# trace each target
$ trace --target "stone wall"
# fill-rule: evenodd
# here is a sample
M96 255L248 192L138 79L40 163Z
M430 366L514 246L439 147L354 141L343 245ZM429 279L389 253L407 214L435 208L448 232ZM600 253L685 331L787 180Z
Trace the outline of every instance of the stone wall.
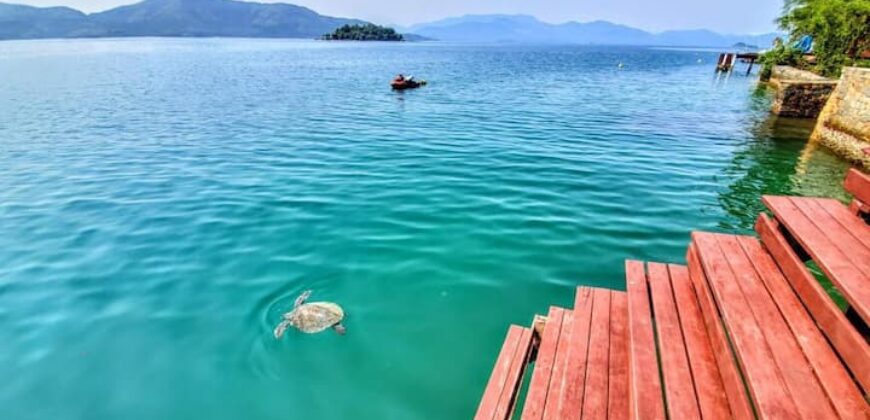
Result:
M809 72L786 66L774 66L769 83L777 90L772 109L773 113L783 117L814 118L819 115L827 100L836 86L837 82Z
M844 69L838 85L820 114L811 139L818 141L841 156L870 170L870 155L865 154L864 149L870 148L870 69L863 68L848 67Z

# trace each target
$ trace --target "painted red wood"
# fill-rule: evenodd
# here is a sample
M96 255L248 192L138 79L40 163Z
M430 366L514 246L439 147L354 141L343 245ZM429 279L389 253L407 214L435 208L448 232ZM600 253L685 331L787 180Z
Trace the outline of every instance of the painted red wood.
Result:
M669 416L673 418L686 419L700 419L701 417L694 389L694 384L685 345L667 266L659 263L648 263L648 282L650 290L658 342L659 354L666 402Z
M731 351L729 340L720 319L720 315L699 259L695 244L690 244L687 254L689 277L698 298L698 304L716 361L726 394L730 411L735 419L754 419L752 407L744 383L743 377L738 368L738 362Z
M503 389L494 415L494 419L508 419L512 418L516 406L517 400L525 370L529 363L529 359L533 340L533 331L529 328L524 328L521 333L518 346L513 358L508 374L508 382Z
M852 307L866 322L870 322L870 288L868 284L868 278L851 258L856 258L844 252L828 237L829 233L822 230L796 206L793 199L789 197L763 196L763 201L781 223L810 255L844 296Z
M716 239L730 266L751 312L759 326L768 346L774 355L773 359L799 412L806 418L820 419L825 418L835 418L835 412L824 392L823 388L814 375L813 371L794 336L760 278L748 256L742 248L737 235L717 235ZM726 322L726 328L730 328L734 323Z
M870 227L861 219L857 217L844 206L837 201L829 200L812 200L812 203L821 208L842 226L853 237L859 242L864 245L865 250L870 251Z
M747 404L745 411L731 415L726 393L709 337L706 330L697 297L690 281L687 266L669 265L668 269L670 276L672 289L690 366L701 417L707 419L718 419L731 418L745 420L752 419L752 413Z
M608 386L608 418L617 420L628 419L629 415L629 383L628 368L629 364L627 326L628 321L627 304L627 297L625 293L613 291L611 298L610 329L609 381Z
M561 334L563 319L566 311L558 307L550 307L546 324L538 351L534 369L526 397L522 416L523 420L540 420L543 416L545 404L552 376L557 348Z
M590 328L589 344L582 410L582 419L606 419L608 411L609 352L611 291L605 289L597 288L593 292L593 310Z
M664 419L664 408L661 383L660 383L646 276L642 262L636 261L626 261L629 331L629 353L630 361L629 365L630 383L630 415L632 419Z
M841 204L834 200L810 198L791 197L791 201L804 215L808 219L820 229L829 239L865 277L865 285L870 284L870 246L864 242L870 242L870 228L855 217ZM840 216L835 218L832 212Z
M739 284L740 280L733 272L726 255L717 242L717 234L694 232L692 236L702 268L723 321L727 326L727 331L748 386L755 402L758 414L762 418L795 419L802 417L777 367L774 356L751 309L752 302L746 300Z
M546 398L543 417L546 420L550 420L559 419L559 415L561 398L564 381L568 355L568 348L570 344L570 335L573 329L573 325L574 311L566 310L563 318L561 332L554 361L549 388Z
M805 266L779 231L777 222L762 213L756 222L756 229L766 248L778 264L794 290L820 327L864 389L870 389L870 347L832 300L827 293Z
M870 410L861 393L836 355L770 256L761 246L757 239L746 236L736 238L777 308L786 322L792 335L800 338L793 340L799 347L839 417L843 419L870 419Z
M849 212L854 215L860 215L863 213L870 213L870 205L862 202L860 200L854 199L850 204L848 208Z
M511 325L508 330L507 334L485 390L476 414L475 420L490 420L494 419L502 393L505 387L510 386L510 370L514 357L518 350L523 333L527 329L516 325Z
M583 402L589 343L589 336L594 305L594 295L591 289L585 288L578 288L575 301L574 318L568 351L568 357L559 407L560 418L578 417L581 412Z
M870 203L870 175L861 172L857 169L853 168L849 170L849 171L845 179L844 184L845 189L857 199L865 203Z

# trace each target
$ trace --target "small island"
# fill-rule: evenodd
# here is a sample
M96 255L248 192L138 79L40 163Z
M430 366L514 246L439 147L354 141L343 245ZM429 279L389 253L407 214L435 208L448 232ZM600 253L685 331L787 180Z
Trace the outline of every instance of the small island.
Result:
M403 35L398 33L392 28L380 26L369 23L367 24L343 25L330 34L326 34L321 37L322 40L337 40L360 41L404 41Z

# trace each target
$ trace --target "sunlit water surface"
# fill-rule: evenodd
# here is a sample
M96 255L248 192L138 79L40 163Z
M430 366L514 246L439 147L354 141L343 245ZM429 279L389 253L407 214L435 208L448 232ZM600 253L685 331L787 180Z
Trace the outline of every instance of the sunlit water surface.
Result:
M846 166L824 150L805 147L811 124L770 118L768 93L756 89L755 77L713 75L716 52L627 48L324 43L311 41L136 39L0 42L0 378L0 419L455 419L471 417L508 323L525 323L552 304L570 305L576 284L623 288L624 258L682 262L691 229L750 232L762 192L844 196L838 185ZM313 299L339 302L347 311L347 335L290 333L278 342L271 331L299 293L313 288ZM400 70L430 80L429 87L403 93L390 92L386 82Z

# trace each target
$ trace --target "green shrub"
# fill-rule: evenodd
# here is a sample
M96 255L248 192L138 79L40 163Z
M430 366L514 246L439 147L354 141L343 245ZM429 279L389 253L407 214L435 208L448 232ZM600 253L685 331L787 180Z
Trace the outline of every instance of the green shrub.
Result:
M866 65L866 60L857 59L862 52L870 47L870 0L785 0L783 15L778 20L780 27L790 33L792 42L807 34L814 37L813 53L817 57L812 69L824 76L837 77L844 65Z
M774 65L787 65L799 68L806 68L807 64L800 49L779 42L774 48L761 54L758 61L763 66L759 77L765 81L769 79Z

